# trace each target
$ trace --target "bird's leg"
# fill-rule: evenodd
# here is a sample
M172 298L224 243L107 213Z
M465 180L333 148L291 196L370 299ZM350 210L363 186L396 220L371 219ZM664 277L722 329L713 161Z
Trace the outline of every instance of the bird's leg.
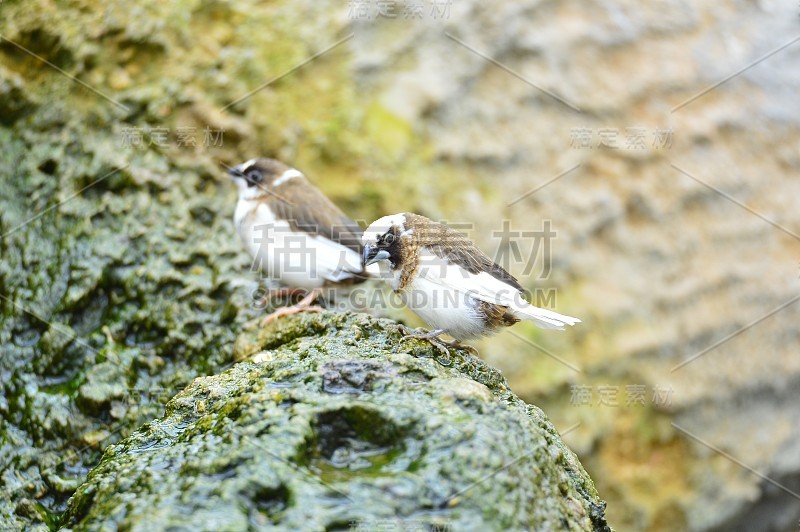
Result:
M323 294L321 289L315 288L308 292L308 294L300 301L294 305L286 307L282 307L265 317L262 323L262 327L274 320L280 317L295 314L302 312L322 312L324 308L311 304Z

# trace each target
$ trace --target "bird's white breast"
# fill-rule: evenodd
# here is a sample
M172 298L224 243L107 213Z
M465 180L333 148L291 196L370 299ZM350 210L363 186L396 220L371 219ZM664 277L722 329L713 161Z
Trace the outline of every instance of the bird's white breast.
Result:
M401 293L404 303L430 326L435 329L442 329L456 339L466 339L478 337L485 334L486 325L478 309L479 302L465 293L456 291L433 282L423 276L419 276L410 283Z
M479 309L480 302L468 294L466 290L457 290L440 282L442 275L460 275L461 269L434 255L423 248L419 248L420 262L415 276L400 292L405 305L413 311L434 329L441 329L458 340L478 337L487 333L487 327ZM401 273L398 269L391 281L394 288L397 289Z
M240 229L245 217L251 212L258 208L260 202L255 200L243 199L238 200L234 214L234 222L236 227L243 239L245 236ZM266 211L262 210L258 212L259 216L264 216L268 214L273 219L269 220L265 219L260 221L260 223L269 223L270 221L274 221L274 216L269 208L265 204Z

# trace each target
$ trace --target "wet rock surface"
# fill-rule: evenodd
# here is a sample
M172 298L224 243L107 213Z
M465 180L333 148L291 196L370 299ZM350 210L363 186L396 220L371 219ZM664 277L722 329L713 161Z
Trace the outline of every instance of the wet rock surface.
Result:
M198 378L167 403L165 415L145 425L107 450L102 460L70 500L62 525L84 529L171 527L218 529L274 526L288 530L378 529L388 526L466 530L485 529L608 530L604 516L605 504L598 496L591 480L540 409L518 400L499 373L465 351L451 350L448 359L427 343L401 337L394 322L357 314L326 313L284 318L265 329L245 332L237 343L236 354L245 359L219 375Z

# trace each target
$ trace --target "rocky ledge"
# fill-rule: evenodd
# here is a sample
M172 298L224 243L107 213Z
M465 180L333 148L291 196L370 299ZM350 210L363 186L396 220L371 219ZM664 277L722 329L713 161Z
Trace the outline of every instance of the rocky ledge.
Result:
M61 525L78 529L239 529L273 527L298 530L376 529L453 530L525 529L548 530L609 530L604 515L605 505L578 459L565 445L543 411L516 398L499 372L465 351L453 349L447 358L423 341L403 338L395 323L364 315L327 312L284 318L264 328L254 326L239 337L235 349L240 362L218 375L198 378L167 403L164 416L145 425L119 443L108 448L101 461L71 498Z

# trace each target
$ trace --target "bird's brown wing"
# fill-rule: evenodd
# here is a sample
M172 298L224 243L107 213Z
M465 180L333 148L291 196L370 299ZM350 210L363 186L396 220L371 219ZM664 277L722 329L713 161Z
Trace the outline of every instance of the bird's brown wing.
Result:
M446 225L412 213L404 213L409 228L413 228L418 244L428 249L437 256L463 268L468 272L476 275L485 272L520 291L525 291L516 278L495 262L477 247L468 237Z
M294 231L302 231L314 235L318 235L340 244L360 254L362 249L361 237L362 231L356 223L348 217L320 191L303 177L299 177L285 182L276 190L277 195L269 195L269 206L278 218L287 220Z

